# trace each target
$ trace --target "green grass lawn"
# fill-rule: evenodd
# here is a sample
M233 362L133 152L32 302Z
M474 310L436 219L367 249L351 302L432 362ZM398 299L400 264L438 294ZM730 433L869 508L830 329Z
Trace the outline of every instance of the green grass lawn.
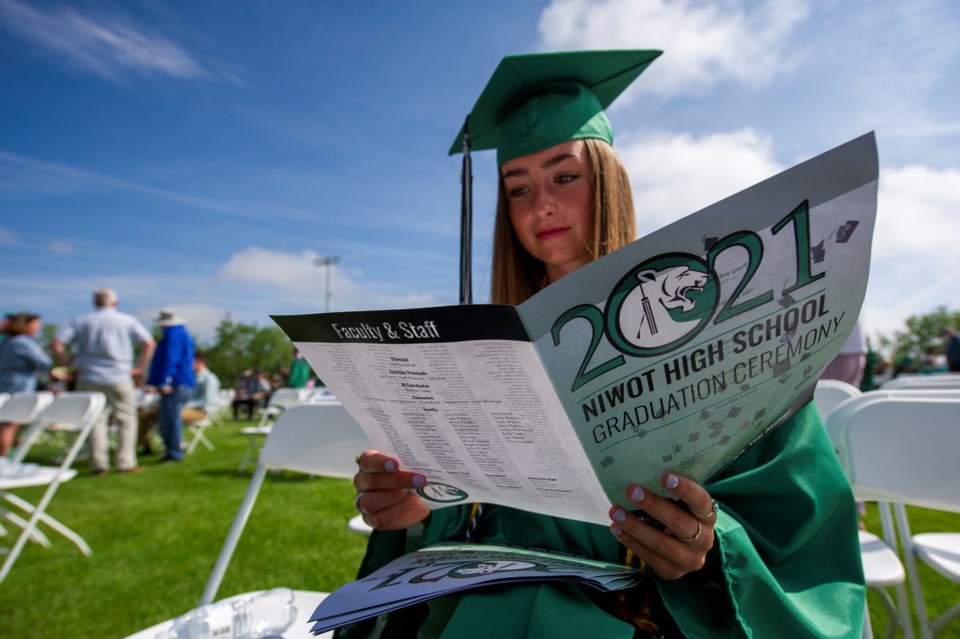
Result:
M61 486L47 511L82 535L94 551L88 558L60 536L51 532L51 549L28 544L7 579L0 585L0 637L120 638L195 607L251 477L252 465L243 475L236 472L248 442L238 431L243 424L230 422L206 431L216 448L212 452L200 447L182 463L160 465L153 456L140 459L146 470L140 474L93 477L85 472ZM350 482L283 473L268 475L217 597L281 585L297 589L331 591L354 577L366 540L348 531L347 522L353 514L353 490ZM924 569L923 576L931 612L940 612L960 598L960 587ZM915 532L960 530L960 516L914 509L910 520ZM880 638L886 625L885 613L872 595L870 601L875 634ZM869 508L866 522L872 531L880 531L875 508ZM41 497L42 488L17 492L34 503ZM960 639L960 620L940 636ZM52 452L38 449L29 461L44 462ZM12 545L10 534L0 544Z
M159 464L156 457L142 457L143 473L94 477L85 472L60 487L47 512L82 535L93 550L91 557L83 556L72 543L52 532L49 550L29 543L0 588L0 637L119 638L185 612L197 604L232 521L250 481L252 464L241 475L236 471L247 445L247 438L239 434L240 423L229 423L206 431L216 450L210 452L201 446L181 464ZM347 522L354 514L351 482L283 473L268 475L217 597L281 585L296 589L330 591L354 578L366 539L347 530ZM36 504L44 489L18 490L20 495ZM29 461L42 462L51 452L40 450ZM10 533L2 543L12 546Z

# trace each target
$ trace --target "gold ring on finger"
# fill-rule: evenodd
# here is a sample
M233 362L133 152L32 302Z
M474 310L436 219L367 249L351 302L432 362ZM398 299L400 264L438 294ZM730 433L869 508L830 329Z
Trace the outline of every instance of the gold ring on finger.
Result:
M701 516L694 514L696 518L702 521L706 521L710 519L715 516L719 510L719 506L716 500L713 500L712 503L711 508L708 514Z
M695 534L691 536L687 537L677 537L678 540L685 542L693 542L699 539L702 531L702 525L701 521L697 518L697 530Z

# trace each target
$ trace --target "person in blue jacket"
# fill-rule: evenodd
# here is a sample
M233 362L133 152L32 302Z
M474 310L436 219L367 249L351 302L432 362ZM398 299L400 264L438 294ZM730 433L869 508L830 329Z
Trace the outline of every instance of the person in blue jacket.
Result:
M158 422L166 450L163 462L175 462L183 460L181 411L191 388L196 384L193 371L194 343L185 326L185 321L171 309L162 309L155 321L156 325L163 328L163 335L157 346L151 366L148 384L158 389L160 396Z

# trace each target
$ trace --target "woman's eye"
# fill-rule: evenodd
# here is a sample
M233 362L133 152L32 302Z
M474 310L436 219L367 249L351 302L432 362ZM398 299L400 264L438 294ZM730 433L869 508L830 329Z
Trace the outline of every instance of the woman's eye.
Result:
M558 176L555 180L558 183L563 184L571 182L577 179L578 175L576 174L563 174Z
M508 195L513 198L519 197L525 194L529 191L529 188L525 186L518 186L508 190Z

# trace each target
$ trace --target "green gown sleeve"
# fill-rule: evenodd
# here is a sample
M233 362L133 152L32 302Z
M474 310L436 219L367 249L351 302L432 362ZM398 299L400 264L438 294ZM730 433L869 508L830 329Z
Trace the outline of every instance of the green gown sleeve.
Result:
M708 489L721 506L716 525L717 541L710 560L718 567L673 582L657 581L669 611L688 637L861 637L865 592L857 529L857 515L853 496L816 409L810 404L736 460ZM720 612L704 604L701 588L723 592L730 608ZM717 620L729 621L732 613L737 631L717 627Z

